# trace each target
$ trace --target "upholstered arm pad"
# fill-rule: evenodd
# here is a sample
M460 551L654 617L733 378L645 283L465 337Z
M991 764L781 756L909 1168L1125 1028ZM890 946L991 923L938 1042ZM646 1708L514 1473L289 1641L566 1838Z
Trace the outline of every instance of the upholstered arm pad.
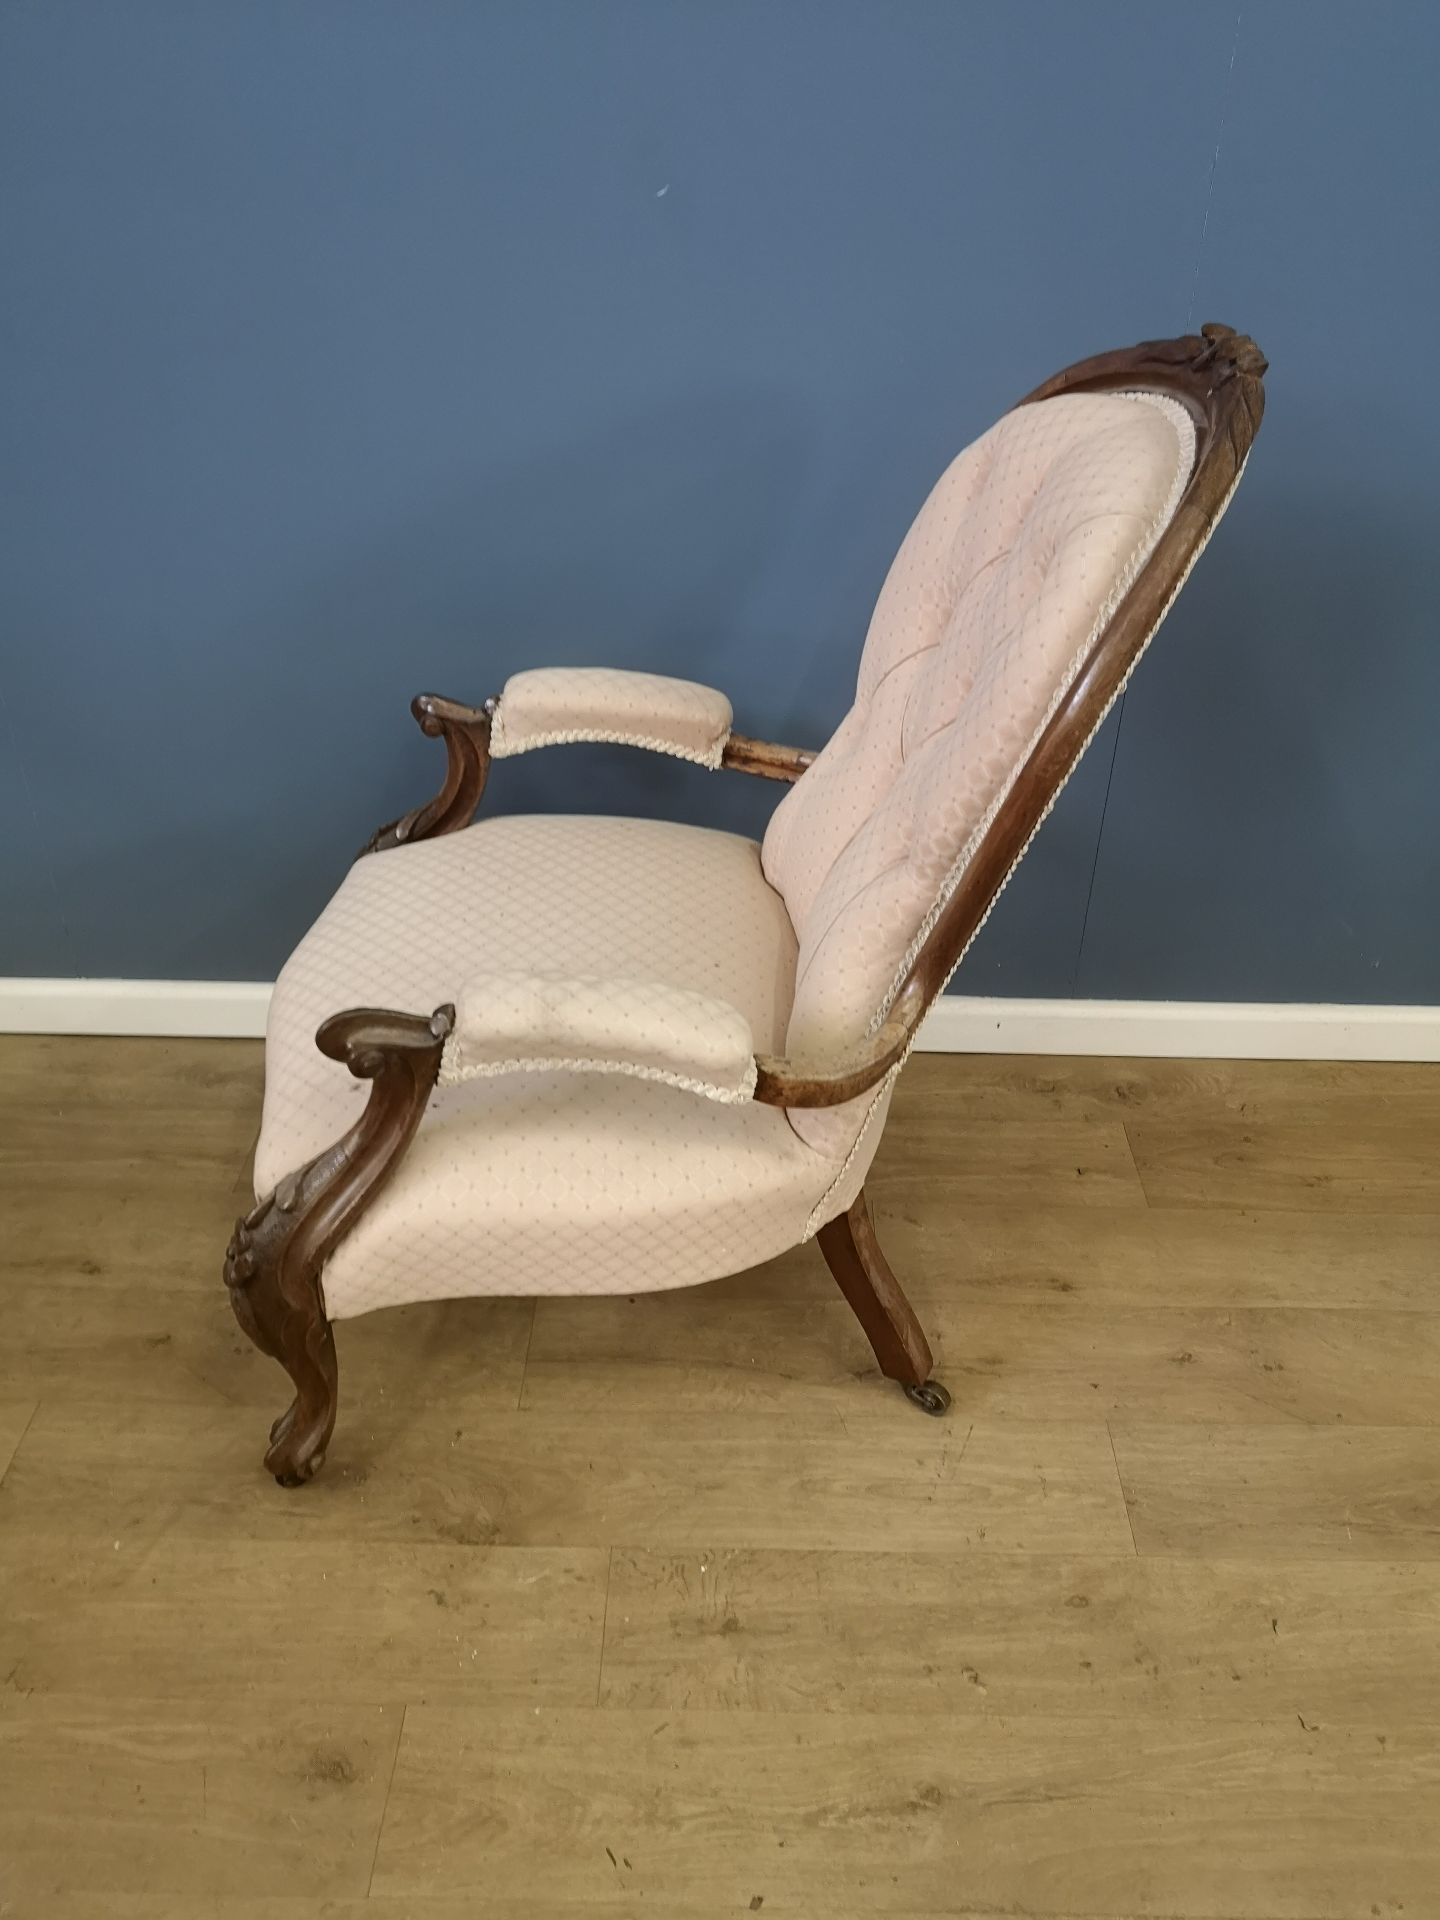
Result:
M446 1046L440 1073L441 1085L511 1073L551 1071L609 1072L662 1082L730 1105L749 1102L757 1080L750 1026L741 1013L723 1001L660 984L637 981L516 975L488 975L472 978L458 995L455 1028Z
M726 695L693 682L626 670L569 668L529 670L510 677L493 712L491 756L501 758L550 745L586 740L626 744L668 753L718 769L734 716Z

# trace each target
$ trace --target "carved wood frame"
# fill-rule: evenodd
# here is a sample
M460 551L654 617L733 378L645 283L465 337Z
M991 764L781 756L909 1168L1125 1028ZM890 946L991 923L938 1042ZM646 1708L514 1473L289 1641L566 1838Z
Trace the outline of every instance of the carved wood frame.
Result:
M756 1100L783 1107L830 1107L870 1091L907 1055L928 1007L940 993L1178 592L1236 484L1263 415L1265 359L1250 337L1211 323L1195 335L1144 344L1077 362L1025 396L1020 405L1078 392L1151 391L1184 404L1197 427L1195 467L1169 524L1045 726L911 964L878 1031L844 1059L810 1063L772 1056L757 1057ZM454 1012L448 1005L430 1016L362 1009L336 1014L318 1030L317 1045L373 1085L365 1111L344 1138L292 1175L236 1225L224 1271L237 1318L255 1343L285 1365L296 1385L295 1401L273 1428L266 1464L285 1485L306 1480L322 1463L336 1414L336 1363L319 1280L327 1255L384 1183L415 1132L435 1083ZM925 1401L929 1348L874 1239L862 1196L822 1237L823 1251L870 1334L882 1367L936 1412L949 1400ZM463 829L473 817L488 780L494 697L478 707L424 693L411 703L422 732L446 743L446 777L434 798L377 831L361 852L375 853ZM813 762L814 752L730 734L720 764L758 777L794 783Z
M337 1412L337 1368L332 1331L324 1310L320 1275L332 1249L386 1182L417 1128L438 1075L444 1043L454 1024L454 1006L444 1005L429 1017L370 1009L354 1009L326 1019L315 1036L320 1050L372 1084L370 1096L358 1120L340 1140L288 1177L238 1221L227 1250L223 1273L236 1319L255 1345L286 1368L297 1390L293 1403L272 1427L265 1465L283 1485L297 1485L310 1478L323 1462Z

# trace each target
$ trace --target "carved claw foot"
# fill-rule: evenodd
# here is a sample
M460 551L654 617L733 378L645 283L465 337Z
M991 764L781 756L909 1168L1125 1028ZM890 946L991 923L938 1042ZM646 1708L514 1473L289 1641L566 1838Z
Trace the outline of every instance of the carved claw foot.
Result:
M324 1463L326 1446L334 1421L333 1408L326 1421L316 1423L296 1438L295 1424L300 1402L298 1398L272 1431L272 1443L265 1456L265 1464L280 1486L291 1488L301 1486L311 1479Z

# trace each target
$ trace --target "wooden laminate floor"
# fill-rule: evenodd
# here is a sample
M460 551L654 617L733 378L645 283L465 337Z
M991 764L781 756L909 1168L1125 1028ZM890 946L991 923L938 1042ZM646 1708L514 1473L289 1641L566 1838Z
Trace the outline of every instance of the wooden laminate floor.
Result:
M19 1039L0 1042L0 1916L256 1920L784 1916L1184 1916L1192 1920L1428 1920L1440 1899L1440 1069L917 1057L904 1079L869 1191L883 1241L930 1329L954 1412L932 1422L882 1383L814 1248L713 1287L645 1298L443 1303L342 1326L340 1425L321 1479L286 1494L259 1470L265 1430L289 1388L232 1324L218 1274L259 1110L260 1048L248 1043Z

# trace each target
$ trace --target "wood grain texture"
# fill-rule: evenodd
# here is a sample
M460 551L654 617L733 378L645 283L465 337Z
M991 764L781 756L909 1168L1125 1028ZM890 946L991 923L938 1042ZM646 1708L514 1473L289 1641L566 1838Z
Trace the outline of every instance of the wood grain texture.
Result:
M0 1482L4 1478L14 1454L38 1407L36 1400L14 1395L0 1395Z
M816 751L757 739L731 731L727 739L722 754L721 766L792 785L816 758Z
M1401 1079L1397 1097L1353 1135L1341 1151L1332 1135L1318 1137L1304 1102L1277 1102L1256 1112L1204 1111L1129 1120L1127 1132L1147 1199L1154 1206L1211 1205L1431 1214L1440 1213L1440 1169L1433 1125L1423 1123L1433 1067L1387 1070ZM1338 1119L1357 1102L1337 1099Z
M238 1693L186 1707L155 1702L96 1703L18 1694L11 1688L0 1723L0 1869L5 1900L18 1915L45 1915L52 1892L69 1889L107 1895L116 1888L186 1895L364 1894L404 1713L400 1704L251 1706Z
M970 1418L1074 1421L1120 1419L1440 1424L1440 1313L1336 1309L1116 1307L1077 1302L1009 1305L962 1295L944 1303L932 1298L923 1311L935 1368ZM541 1411L583 1404L621 1411L770 1409L794 1414L802 1404L867 1418L876 1374L865 1340L841 1304L822 1300L735 1300L701 1295L539 1301L525 1378L524 1406Z
M1046 1716L786 1715L624 1710L462 1713L432 1706L409 1711L376 1863L377 1893L530 1890L542 1911L553 1901L637 1898L660 1911L699 1880L739 1913L758 1895L772 1912L805 1899L862 1900L876 1912L998 1909L1021 1913L1105 1912L1127 1902L1152 1915L1246 1912L1276 1920L1315 1910L1347 1920L1371 1920L1373 1908L1424 1912L1440 1879L1440 1759L1431 1740L1407 1733L1302 1728L1298 1723L1208 1723Z
M260 1088L255 1044L0 1040L0 1311L0 1910L58 1920L625 1920L780 1914L788 1920L933 1920L1430 1920L1440 1879L1440 1436L1434 1424L1440 1223L1413 1170L1440 1137L1440 1074L1298 1065L919 1057L902 1080L870 1189L881 1244L932 1336L957 1401L947 1422L926 1421L880 1382L864 1338L814 1247L714 1286L638 1299L448 1302L341 1324L347 1407L324 1476L282 1497L255 1460L254 1421L281 1376L241 1338L214 1283L214 1254L243 1189ZM1202 1189L1150 1181L1146 1129L1178 1139L1258 1114L1269 1128L1263 1177L1218 1155ZM1345 1169L1382 1167L1398 1111L1412 1144L1381 1209ZM1301 1206L1277 1143L1303 1113L1307 1167L1336 1173ZM1077 1196L1075 1169L1135 1140L1142 1166ZM42 1154L24 1138L35 1099L50 1098Z
M159 1896L59 1893L48 1898L44 1907L45 1920L478 1920L537 1920L536 1904L525 1895L485 1897L478 1906L474 1894L378 1896L352 1898ZM547 1901L543 1920L590 1920L601 1910L608 1920L653 1920L653 1910L641 1896L632 1899L622 1893L608 1900ZM803 1899L780 1908L785 1920L873 1920L875 1907ZM666 1901L665 1920L737 1920L734 1904L684 1898ZM1083 1915L1045 1915L1042 1920L1142 1920L1137 1914L1091 1913ZM1015 1920L1015 1915L968 1907L962 1920ZM901 1920L928 1920L932 1909L903 1916ZM741 1920L760 1910L747 1902L741 1910ZM1205 1920L1241 1920L1241 1916L1211 1916Z
M463 1400L422 1412L383 1404L351 1446L338 1450L325 1494L286 1504L244 1460L232 1408L138 1403L127 1409L43 1399L0 1491L0 1522L46 1538L68 1533L75 1513L104 1507L114 1537L145 1551L164 1536L257 1541L308 1539L450 1543L469 1546L756 1545L899 1547L921 1535L937 1548L1072 1552L1086 1540L1121 1550L1131 1543L1109 1438L1103 1424L1046 1422L967 1427L963 1420L929 1421L888 1397L864 1416L826 1419L706 1415L661 1424L651 1413L512 1414Z
M590 1549L477 1549L454 1546L371 1544L360 1577L350 1542L269 1542L258 1555L245 1544L161 1537L138 1553L126 1538L98 1529L89 1538L74 1534L32 1542L23 1569L0 1566L0 1671L18 1693L185 1702L210 1696L221 1674L227 1689L283 1702L308 1696L355 1705L375 1700L377 1675L398 1698L589 1705L596 1694L609 1555ZM181 1610L204 1631L176 1633L176 1612Z
M962 1210L928 1205L921 1194L877 1208L877 1224L915 1302L1111 1308L1345 1308L1359 1310L1435 1312L1440 1303L1436 1280L1440 1251L1440 1214L1388 1214L1380 1231L1370 1215L1224 1208L1077 1210L1062 1205L968 1204ZM774 1296L774 1266L707 1290L755 1300ZM785 1294L824 1297L825 1289L809 1262L796 1260L785 1267Z
M945 1055L914 1060L906 1072L934 1094L935 1118L915 1128L934 1143L951 1127L978 1134L1019 1124L1122 1124L1146 1200L1153 1207L1257 1208L1346 1213L1440 1213L1440 1129L1432 1064L1301 1062L1203 1062L994 1056L961 1082L947 1083ZM884 1146L907 1148L905 1133L892 1142L893 1122Z
M281 1376L271 1361L252 1346L227 1314L215 1314L214 1243L209 1252L210 1285L200 1290L112 1285L113 1268L87 1286L19 1279L5 1291L11 1339L0 1350L0 1393L59 1394L82 1380L91 1397L253 1407L273 1413ZM533 1310L529 1301L495 1300L429 1303L343 1324L335 1336L344 1358L347 1394L361 1409L382 1404L396 1389L397 1371L477 1402L514 1407L519 1397Z
M941 1183L954 1204L962 1206L1003 1204L1109 1208L1146 1206L1146 1196L1122 1121L1038 1114L1030 1124L1019 1118L985 1126L973 1115L947 1113L943 1108L925 1119L901 1124L897 1141L890 1141L894 1120L887 1124L885 1141L890 1150L867 1178L867 1187L877 1219L893 1206L923 1202ZM911 1101L903 1111L915 1115L918 1103Z
M50 1164L33 1177L0 1173L0 1241L6 1247L6 1277L18 1285L33 1281L52 1295L72 1286L89 1295L106 1286L134 1301L180 1292L215 1295L215 1247L223 1245L238 1206L247 1203L238 1179L249 1143L238 1138L210 1163L177 1176L165 1198L163 1228L157 1223L158 1194L155 1167L135 1158L113 1158L81 1148L66 1164Z
M236 1170L254 1134L263 1080L261 1049L245 1044L136 1038L25 1036L5 1036L0 1051L0 1109L8 1121L0 1130L0 1187L73 1182L80 1159L121 1177L133 1192L145 1190L157 1157L169 1163L171 1189L203 1185L211 1191L216 1168ZM128 1122L138 1107L146 1112L144 1138L138 1138Z
M1155 1716L1165 1720L1269 1720L1359 1726L1422 1720L1440 1726L1440 1565L1336 1564L1182 1560L1168 1557L720 1552L674 1556L618 1549L612 1565L601 1691L602 1704L628 1707L776 1712L880 1712L902 1699L913 1713Z
M1169 1424L1117 1425L1112 1432L1138 1551L1213 1556L1440 1561L1440 1433L1433 1429L1174 1426Z
M1261 1208L1336 1213L1440 1214L1440 1128L1432 1064L1130 1060L991 1057L970 1063L963 1079L946 1072L952 1056L922 1054L908 1065L880 1151L867 1183L878 1212L939 1173L945 1154L964 1143L966 1182L1001 1159L1006 1169L988 1195L965 1194L983 1202L1064 1201L1065 1142L1073 1142L1074 1201L1114 1200L1127 1162L1137 1183L1139 1200L1153 1207ZM1040 1182L1027 1194L1014 1190L1014 1172L1022 1167Z

